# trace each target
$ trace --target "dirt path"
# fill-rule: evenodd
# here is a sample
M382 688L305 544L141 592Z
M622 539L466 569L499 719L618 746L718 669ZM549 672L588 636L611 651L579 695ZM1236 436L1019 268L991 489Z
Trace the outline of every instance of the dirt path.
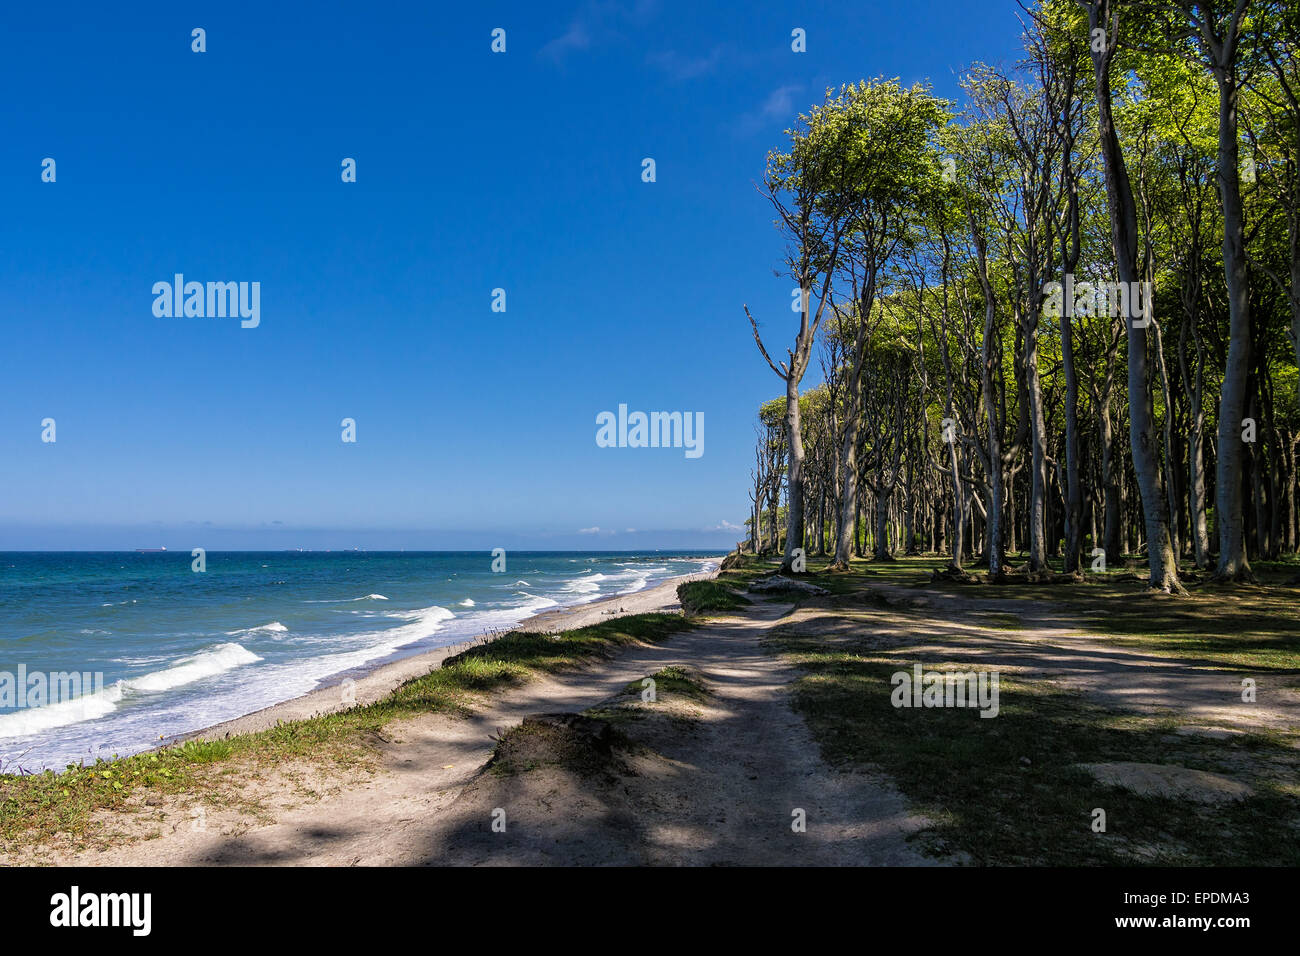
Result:
M821 759L815 741L787 700L794 670L761 647L766 632L789 607L767 603L677 636L661 645L633 647L607 663L527 684L494 700L481 714L461 720L435 715L392 724L385 730L380 771L368 778L340 783L314 802L272 810L273 821L256 823L235 812L206 811L199 830L186 806L163 806L160 835L108 850L42 855L42 862L125 865L299 864L330 865L655 863L660 864L930 864L905 839L926 824L910 813L889 782L869 774L833 772ZM713 691L695 719L651 722L653 754L637 758L626 777L594 782L558 772L522 775L509 781L478 773L493 749L493 735L538 712L580 711L609 700L631 683L670 665L685 665L703 677ZM505 833L493 833L490 815L500 808L510 823ZM793 831L794 813L802 810L807 831ZM290 789L272 780L271 792Z
M895 603L891 606L853 608L846 618L837 608L809 607L791 616L792 625L828 636L838 633L862 635L864 627L885 646L898 643L923 659L988 669L1000 668L1081 691L1106 707L1148 714L1173 712L1186 724L1248 732L1252 729L1291 730L1300 728L1300 691L1286 685L1285 678L1265 670L1249 669L1191 657L1172 657L1118 645L1084 629L1060 607L1046 601L983 599L927 589L874 584L869 591ZM1256 699L1249 703L1242 700L1242 678L1250 678L1256 682ZM1017 626L1005 627L1008 618L1015 618Z
M788 693L796 669L763 651L756 641L784 608L767 606L742 619L737 617L683 637L674 649L709 681L713 693L695 736L655 742L661 752L680 761L686 771L654 782L685 811L679 816L660 814L647 829L650 862L676 864L933 865L906 842L906 837L926 827L925 821L909 812L897 791L884 779L871 774L832 771L822 760L810 731L789 704ZM807 832L792 832L792 813L799 808L806 814Z

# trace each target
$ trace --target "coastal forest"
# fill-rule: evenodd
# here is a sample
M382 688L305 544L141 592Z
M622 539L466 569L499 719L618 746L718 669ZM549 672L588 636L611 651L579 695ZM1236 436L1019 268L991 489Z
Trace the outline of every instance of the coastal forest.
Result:
M1190 2L1045 0L1020 6L1024 48L1014 63L968 65L955 102L937 97L929 86L880 77L845 83L797 116L766 162L758 188L774 212L774 261L791 281L790 309L744 307L759 361L773 376L773 397L758 408L744 550L781 557L783 572L800 572L813 560L843 570L851 560L927 553L951 559L938 574L957 579L1059 581L1129 564L1156 590L1179 593L1189 581L1251 582L1258 563L1282 560L1300 550L1297 450L1300 432L1300 5L1280 0Z

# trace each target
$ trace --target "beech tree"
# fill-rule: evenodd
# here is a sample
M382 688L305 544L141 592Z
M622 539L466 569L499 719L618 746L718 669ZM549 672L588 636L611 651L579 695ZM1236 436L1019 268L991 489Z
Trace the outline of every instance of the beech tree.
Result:
M762 414L783 416L780 443L789 456L765 488L785 495L786 563L798 547L842 569L856 556L888 561L898 552L947 554L950 576L986 569L990 580L1075 581L1090 571L1143 561L1151 588L1176 593L1200 571L1214 570L1221 581L1250 581L1254 562L1300 549L1300 211L1300 132L1296 13L1279 2L1145 3L1134 0L1043 0L1025 6L1023 59L1009 67L972 66L962 76L959 103L940 103L925 89L877 79L842 86L798 121L792 147L768 178L790 249L786 269L807 292L791 361L773 363L750 315L760 350L788 387ZM768 467L762 446L755 467L754 522ZM798 388L817 342L820 380ZM760 530L755 548L776 547Z
M798 285L800 318L793 348L787 350L787 359L778 363L772 359L748 305L743 306L757 345L767 364L784 382L786 405L785 417L788 454L787 479L787 536L782 571L793 571L796 551L802 547L804 534L804 445L800 418L799 387L808 366L813 342L831 297L831 284L844 226L835 204L846 179L846 168L838 149L839 130L832 111L820 107L803 116L789 133L790 151L769 153L763 191L777 214L777 226L791 245L786 259L787 273Z
M875 302L885 267L906 241L919 209L924 209L937 189L941 174L933 138L948 118L943 104L920 85L904 90L894 80L846 86L824 108L829 122L839 125L838 141L848 174L844 193L831 198L835 213L842 217L843 243L838 263L849 290L848 306L836 317L846 346L847 368L840 445L840 512L833 565L846 569L853 543L851 535L858 499L858 450L863 404L863 379L879 317Z

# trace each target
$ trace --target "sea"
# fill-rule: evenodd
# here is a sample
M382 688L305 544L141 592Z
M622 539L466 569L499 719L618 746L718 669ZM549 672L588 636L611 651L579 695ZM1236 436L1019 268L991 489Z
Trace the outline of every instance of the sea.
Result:
M206 552L200 572L190 551L169 552L0 552L0 774L56 770L147 750L164 740L262 709L393 660L513 627L540 612L636 592L673 577L715 569L716 552L394 552L338 551Z

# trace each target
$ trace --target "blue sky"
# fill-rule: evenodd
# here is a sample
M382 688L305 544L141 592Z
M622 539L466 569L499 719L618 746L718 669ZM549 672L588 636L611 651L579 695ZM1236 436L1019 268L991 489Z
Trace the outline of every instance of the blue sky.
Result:
M0 549L260 547L554 548L727 547L741 536L756 407L780 388L754 347L740 304L746 301L781 351L793 334L788 280L775 277L783 248L754 184L796 112L819 100L825 87L877 75L932 81L939 95L955 96L955 73L971 61L1015 57L1015 4L726 2L370 3L65 3L55 9L9 3L0 15L0 203ZM597 448L595 415L619 407L704 413L704 455L688 460L681 449ZM152 285L180 271L188 280L261 282L261 325L244 330L236 318L154 317ZM342 158L357 159L357 183L341 182ZM206 29L207 53L191 52L192 28ZM506 29L506 54L491 53L491 30ZM657 182L641 182L642 158L655 158ZM57 442L41 442L42 419L56 419ZM340 421L356 419L357 442L342 442ZM57 182L41 182L43 158L56 159ZM794 28L806 30L807 53L790 51ZM493 288L506 289L506 312L490 311Z

